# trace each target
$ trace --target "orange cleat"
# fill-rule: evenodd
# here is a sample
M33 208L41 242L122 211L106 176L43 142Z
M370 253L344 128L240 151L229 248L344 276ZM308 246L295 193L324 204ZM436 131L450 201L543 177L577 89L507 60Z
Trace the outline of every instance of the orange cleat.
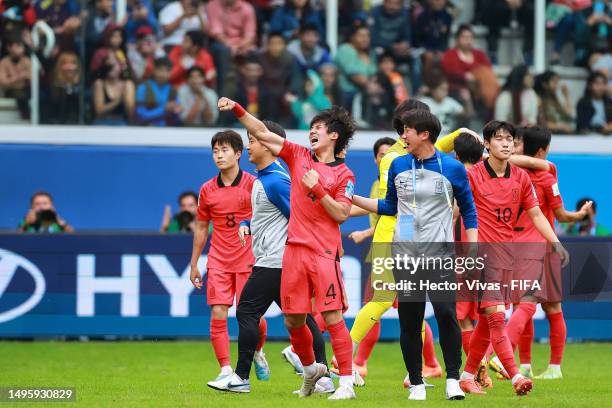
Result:
M441 378L442 376L442 369L440 365L438 364L437 366L431 367L432 366L423 365L422 370L422 377L425 378Z
M526 395L531 391L533 387L533 383L531 379L525 378L523 377L516 381L513 385L514 388L517 395L521 396Z
M477 383L483 388L493 388L493 384L492 380L488 374L488 372L486 360L483 360L480 365L477 373L475 377Z
M475 378L473 378L471 379L460 380L459 383L462 390L466 393L478 395L484 395L487 393L483 391L482 390L480 386L475 380Z
M354 363L354 367L362 378L368 377L367 376L368 372L367 365L364 364L363 366L358 365Z

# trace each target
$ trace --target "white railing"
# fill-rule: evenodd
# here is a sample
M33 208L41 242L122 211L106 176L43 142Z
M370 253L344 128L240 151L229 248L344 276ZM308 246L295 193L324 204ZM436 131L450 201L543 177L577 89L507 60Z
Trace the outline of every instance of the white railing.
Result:
M40 77L41 64L36 55L35 50L39 49L41 41L41 32L45 39L45 47L41 52L45 58L49 57L55 45L55 35L51 27L44 20L39 20L34 25L32 29L32 40L34 47L31 57L31 97L30 101L31 107L31 121L32 125L38 125L40 121L39 101Z

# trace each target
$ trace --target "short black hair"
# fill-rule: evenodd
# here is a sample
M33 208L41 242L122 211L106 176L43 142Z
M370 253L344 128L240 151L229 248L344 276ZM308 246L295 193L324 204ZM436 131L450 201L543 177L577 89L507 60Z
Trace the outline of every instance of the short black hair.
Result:
M476 164L481 160L484 147L480 141L469 133L461 132L454 142L454 149L457 159L462 163Z
M338 138L335 145L334 154L338 154L347 147L350 140L353 137L356 127L355 123L349 112L344 108L337 106L333 106L332 108L322 111L313 118L310 123L310 129L315 124L321 122L326 125L328 134L334 132L338 133Z
M517 126L519 127L515 127L514 141L515 140L523 140L523 138L525 131L526 127L522 126Z
M216 133L213 137L211 143L211 147L214 148L216 144L220 146L224 145L228 145L236 152L242 152L244 148L243 142L241 136L235 130L227 129Z
M286 41L286 40L282 33L279 31L273 31L268 34L268 41L273 37L280 37L285 43Z
M516 134L516 129L514 125L508 122L504 121L492 120L486 124L483 128L483 137L485 141L489 141L497 132L501 130L505 130L512 135L513 139Z
M381 61L385 59L390 59L395 63L397 63L395 56L389 51L384 50L379 56L377 57L379 65Z
M456 32L455 34L455 38L459 38L464 31L467 31L473 34L474 34L474 32L470 24L463 24L458 27Z
M159 67L164 67L168 69L172 69L172 62L166 57L159 57L154 59L153 63L154 69L161 68Z
M544 127L536 126L533 126L524 128L523 139L523 150L525 155L530 156L534 156L538 151L541 148L545 150L550 144L552 135L549 129Z
M302 34L311 31L316 33L319 34L319 31L316 25L312 23L306 23L302 25L299 30L299 34Z
M198 201L198 197L196 193L193 191L186 191L182 193L181 193L178 198L178 204L180 205L183 199L187 197L193 197L196 202Z
M588 201L592 201L592 207L593 213L596 213L596 204L595 200L589 197L584 197L580 199L579 199L576 204L576 211L579 211L582 206Z
M189 37L193 44L198 46L199 47L203 47L205 44L206 37L204 33L202 31L198 30L190 30L185 33L186 36Z
M429 132L429 140L433 143L435 143L441 131L441 125L437 117L428 110L420 109L412 110L405 113L401 116L401 121L404 128L411 128L415 129L417 133L421 133L425 131Z
M395 144L395 140L389 137L382 137L384 138L380 138L374 143L373 148L373 153L375 158L378 154L379 150L381 146L386 145L393 146L391 145Z
M196 65L194 65L188 69L186 74L186 78L189 78L193 72L197 72L200 73L201 76L205 78L205 73L201 66Z
M401 116L408 111L420 109L423 110L430 110L429 106L423 102L417 99L412 98L408 98L399 104L394 110L392 122L392 126L396 131L398 135L402 135L404 130L404 126L401 120Z
M279 123L269 120L262 120L263 123L269 131L278 135L285 139L286 139L286 134L285 130Z
M31 196L30 201L30 205L32 205L34 201L37 197L42 196L48 197L51 202L53 202L53 199L51 194L45 191L37 191Z

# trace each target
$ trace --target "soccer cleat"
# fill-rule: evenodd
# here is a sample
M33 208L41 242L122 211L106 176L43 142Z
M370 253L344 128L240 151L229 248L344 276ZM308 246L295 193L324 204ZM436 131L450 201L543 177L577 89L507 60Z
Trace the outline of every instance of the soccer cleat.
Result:
M441 378L442 376L442 369L440 365L438 364L437 366L433 366L433 367L425 365L423 365L422 370L422 377L425 378Z
M549 366L543 373L537 376L535 376L535 379L562 379L563 377L562 373L560 368L552 367Z
M410 386L409 389L409 395L408 399L410 400L425 401L426 399L426 388L424 384L418 384L420 385Z
M357 397L353 388L345 385L340 385L332 395L327 398L330 400L349 400L354 399Z
M298 394L300 398L303 398L311 396L315 389L317 383L327 372L327 367L324 365L319 363L315 363L315 373L309 377L305 372L303 379L303 383Z
M367 377L368 372L367 365L364 364L363 366L358 365L354 363L353 365L354 367L358 372L361 377L365 379L365 377Z
M518 368L520 369L519 370L520 374L524 376L526 378L533 379L534 377L533 372L531 366L526 366L528 367L522 366Z
M404 389L405 388L410 388L411 384L410 385L409 375L408 373L404 379L403 384ZM424 384L426 388L431 388L435 387L435 385L429 383L423 379L423 384Z
M290 345L282 350L281 354L286 361L292 366L295 371L295 373L299 375L303 375L303 366L299 358L296 353L292 350L292 346Z
M509 375L505 369L497 359L498 358L492 358L489 362L489 368L496 373L496 378L500 380L510 380L510 376Z
M520 396L525 395L531 391L533 386L533 382L530 379L522 377L523 378L518 379L513 385L516 394Z
M324 376L316 383L314 393L317 394L326 394L333 393L335 390L334 384L331 378L326 376ZM293 394L299 394L301 390L295 390L297 391L293 391Z
M493 384L492 380L488 374L487 365L488 365L485 359L483 359L480 364L479 368L475 377L476 382L483 388L493 388Z
M365 381L359 372L355 365L353 365L352 371L353 381L353 385L359 387L364 387L365 385Z
M471 378L469 379L464 379L459 381L460 388L466 393L478 395L484 395L487 393L483 391L482 390L480 386L475 380L475 378Z
M465 394L461 388L458 380L454 379L446 379L446 396L447 400L461 400L465 399Z
M216 380L208 382L207 385L211 388L220 391L232 392L237 393L250 393L250 384L249 380L242 380L236 373L232 373L229 375L219 376Z
M256 376L258 380L264 381L268 381L270 376L270 371L269 366L264 354L263 350L254 352L254 363Z

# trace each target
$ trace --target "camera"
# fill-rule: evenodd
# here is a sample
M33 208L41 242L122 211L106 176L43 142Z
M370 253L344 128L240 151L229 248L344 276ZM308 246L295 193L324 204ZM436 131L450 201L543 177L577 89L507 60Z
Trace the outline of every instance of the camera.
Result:
M183 211L177 214L176 214L174 218L179 225L179 230L182 232L192 232L191 225L190 225L194 220L194 216L191 212L187 211Z
M37 211L36 224L40 225L43 224L49 224L58 223L56 211L49 209L45 209L47 210L41 210Z

